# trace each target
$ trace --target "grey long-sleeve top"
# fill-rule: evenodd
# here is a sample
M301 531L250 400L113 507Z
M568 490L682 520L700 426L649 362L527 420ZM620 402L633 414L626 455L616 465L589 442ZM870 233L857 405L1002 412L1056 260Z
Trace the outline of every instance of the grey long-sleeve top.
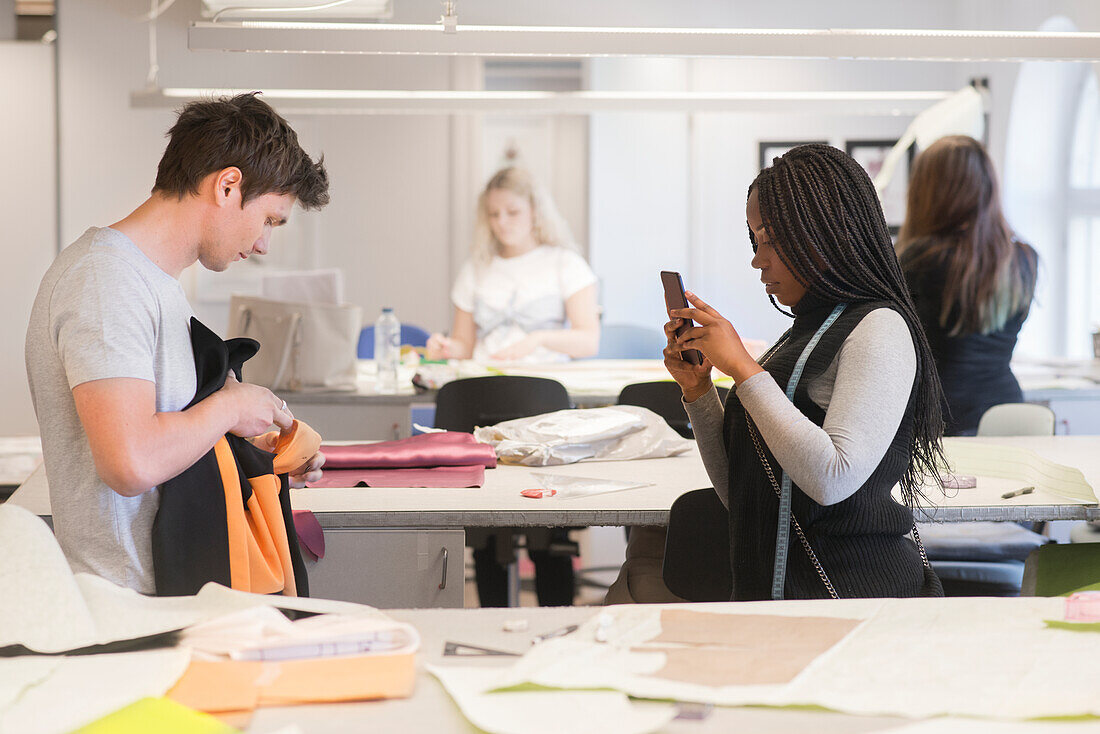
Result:
M736 386L736 394L753 420L764 442L793 481L805 494L821 505L833 505L851 496L863 485L882 459L903 418L915 377L916 355L909 329L900 314L886 307L869 312L843 342L830 366L807 387L810 399L827 413L820 428L797 409L768 372L760 372ZM714 389L693 402L685 404L707 472L722 502L728 507L728 459L723 436L724 409Z

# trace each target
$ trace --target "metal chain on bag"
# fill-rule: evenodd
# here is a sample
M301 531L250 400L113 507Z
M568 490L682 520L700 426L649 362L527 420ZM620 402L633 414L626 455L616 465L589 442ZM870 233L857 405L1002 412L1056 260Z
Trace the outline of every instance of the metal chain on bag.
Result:
M840 598L834 588L823 567L804 534L793 512L790 515L790 521L800 542L807 554L831 598L836 599ZM763 466L765 472L777 496L781 495L781 490L761 445L756 429L746 410L745 417L751 439Z

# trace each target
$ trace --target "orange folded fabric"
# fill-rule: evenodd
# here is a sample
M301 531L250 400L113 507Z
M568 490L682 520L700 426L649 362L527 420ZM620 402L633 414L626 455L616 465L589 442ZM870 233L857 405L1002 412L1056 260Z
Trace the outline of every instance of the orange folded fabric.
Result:
M322 657L284 661L192 661L184 675L166 695L173 700L200 711L219 714L245 712L264 706L356 701L407 697L412 694L415 682L415 653L394 655Z

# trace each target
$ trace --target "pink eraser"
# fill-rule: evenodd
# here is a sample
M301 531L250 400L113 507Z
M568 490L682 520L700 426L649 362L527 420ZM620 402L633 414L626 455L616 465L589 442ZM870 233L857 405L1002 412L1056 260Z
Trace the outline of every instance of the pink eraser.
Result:
M949 474L940 476L943 488L962 489L975 488L977 484L976 477L967 475L957 475Z

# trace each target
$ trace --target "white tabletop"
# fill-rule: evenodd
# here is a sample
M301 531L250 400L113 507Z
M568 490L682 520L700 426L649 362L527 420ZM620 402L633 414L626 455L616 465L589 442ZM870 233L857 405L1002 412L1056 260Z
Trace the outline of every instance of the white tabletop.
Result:
M616 462L587 462L555 467L500 466L485 472L486 482L482 488L368 488L292 490L292 506L313 511L323 527L535 527L613 525L666 525L672 502L684 492L712 485L695 450L689 454L673 458ZM1038 492L1005 500L997 494L963 489L950 498L934 493L930 498L937 504L932 520L949 522L968 520L1023 521L1071 519L1100 519L1100 508L1095 504L1084 504ZM948 442L976 442L1030 449L1047 459L1079 469L1095 491L1100 488L1100 437L1080 436L1005 438L951 438ZM559 498L531 499L520 496L520 490L540 486L532 471L579 477L616 479L652 483L646 487L576 499ZM51 514L45 472L40 469L9 500L45 517Z
M247 730L251 734L271 734L291 721L312 734L326 734L349 731L430 731L440 734L472 734L479 731L468 722L439 683L426 669L426 665L504 667L514 664L515 657L451 657L442 655L445 640L520 653L529 649L533 636L571 624L583 624L600 610L583 607L548 608L441 610L386 610L390 617L414 625L421 634L421 649L418 654L416 688L410 699L345 704L301 706L290 708L261 708L255 712ZM859 716L809 708L716 707L702 720L675 720L659 730L667 734L709 734L713 732L755 732L777 734L884 732L915 721L886 716ZM1012 634L998 628L983 639L980 633L959 640L955 619L960 605L950 600L911 600L914 605L934 606L936 613L926 615L927 622L918 634L898 634L891 646L901 668L895 674L906 679L917 697L922 678L966 669L969 657L985 646L1013 646ZM958 650L954 658L937 661L940 672L924 668L905 672L905 660L919 655L911 651L946 640L955 642L946 648ZM966 600L966 605L976 605L994 619L1017 613L1020 607L1033 605L1037 600L981 598ZM818 600L807 602L761 602L760 613L774 613L775 605L803 604L799 613L830 615L844 601ZM847 659L847 677L857 681L860 676L881 678L883 672L856 658ZM1009 725L1011 731L1059 732L1053 722ZM504 622L526 619L529 627L524 632L504 632ZM1077 693L1095 690L1095 680L1081 677ZM982 727L982 720L972 720L964 731L994 731ZM714 611L728 605L682 605L704 611ZM936 731L952 731L950 720L944 722ZM1032 614L1033 625L1041 625L1042 614ZM1028 696L1026 689L1017 689L1015 695ZM1095 647L1092 639L1081 641ZM974 695L989 695L986 689ZM616 607L625 613L630 607Z
M564 363L544 364L519 364L515 363L481 364L466 360L455 364L460 378L498 374L542 377L557 380L563 384L576 404L585 406L615 403L620 390L627 384L671 379L661 359L623 359L617 360L583 359ZM1045 401L1063 399L1100 399L1100 360L1076 360L1019 358L1011 364L1028 401ZM397 395L378 394L374 386L374 368L372 360L360 360L358 390L351 393L295 393L287 399L292 402L321 404L347 402L385 404L434 400L434 392L417 392L410 383L415 367L402 365L399 382L402 386ZM715 372L716 383L726 387L732 386L732 379Z

